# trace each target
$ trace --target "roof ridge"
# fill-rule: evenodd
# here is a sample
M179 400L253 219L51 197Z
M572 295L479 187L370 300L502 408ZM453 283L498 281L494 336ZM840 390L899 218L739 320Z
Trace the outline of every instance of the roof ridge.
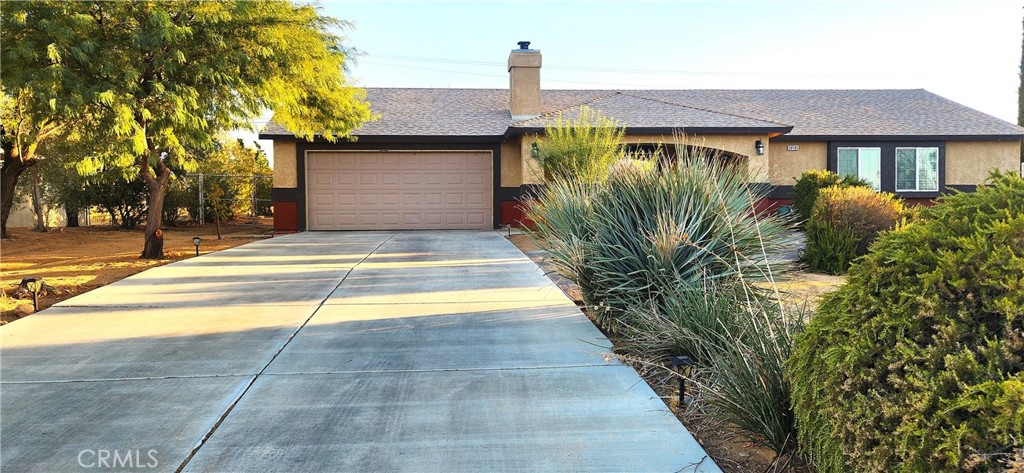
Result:
M543 118L547 118L562 114L562 113L577 107L591 105L595 102L609 98L613 96L623 94L623 92L619 90L609 90L610 93L603 95L598 95L591 99L553 111L541 114L537 116L513 122L510 127L514 127L527 122Z
M755 120L782 126L794 126L791 124L783 123L763 118L747 116L738 114L709 109L670 101L658 98L636 95L626 92L622 92L623 95L627 95L635 98L657 102L675 106L683 107L710 113L718 114L751 120Z

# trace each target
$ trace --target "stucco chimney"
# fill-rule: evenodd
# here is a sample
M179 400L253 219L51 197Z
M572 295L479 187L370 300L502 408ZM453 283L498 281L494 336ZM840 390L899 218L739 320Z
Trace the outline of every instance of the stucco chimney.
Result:
M510 88L509 109L513 119L518 120L532 118L540 115L540 80L541 54L539 50L529 49L530 41L520 41L518 49L512 50L508 60L508 67L510 82Z

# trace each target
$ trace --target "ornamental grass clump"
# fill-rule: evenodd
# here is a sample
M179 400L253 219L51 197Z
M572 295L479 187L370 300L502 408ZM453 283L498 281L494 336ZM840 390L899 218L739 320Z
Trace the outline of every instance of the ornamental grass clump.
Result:
M798 311L787 312L771 294L738 278L703 281L699 286L679 287L665 294L659 307L639 307L632 309L621 330L629 353L645 359L662 360L671 355L686 355L698 361L698 368L690 379L699 391L699 402L693 406L701 412L737 427L737 433L752 442L771 449L781 455L793 454L797 438L791 405L789 384L784 372L784 365L790 353L794 333L800 329L804 314Z
M1009 173L996 173L976 192L942 197L934 207L922 209L916 220L894 231L884 233L850 269L847 284L825 296L805 332L798 337L786 371L791 379L800 444L820 473L855 471L1004 471L1024 449L1024 179Z

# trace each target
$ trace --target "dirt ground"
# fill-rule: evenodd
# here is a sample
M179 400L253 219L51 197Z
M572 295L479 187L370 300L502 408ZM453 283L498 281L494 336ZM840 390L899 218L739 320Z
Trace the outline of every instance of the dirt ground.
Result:
M142 230L122 230L110 227L55 228L45 233L35 232L28 228L9 228L12 238L0 241L0 288L4 291L0 297L0 324L4 324L31 313L32 300L13 298L22 279L32 277L41 278L54 289L53 293L40 298L40 310L55 303L154 267L195 256L192 236L201 236L200 254L207 253L236 246L272 235L272 227L267 221L260 224L222 224L222 239L218 241L214 225L175 227L168 228L164 231L166 260L139 260L144 238Z
M659 366L653 366L643 360L634 360L625 355L619 357L637 370L714 460L726 473L767 472L806 472L806 466L789 462L790 458L777 458L772 450L758 446L744 437L739 428L701 414L695 409L677 405L678 379ZM775 283L782 299L786 305L813 309L823 294L835 289L844 281L844 277L792 271ZM571 298L582 306L582 298L578 286L558 274L532 239L524 233L510 236L510 241L542 267L556 284ZM614 335L605 333L615 346L620 346Z

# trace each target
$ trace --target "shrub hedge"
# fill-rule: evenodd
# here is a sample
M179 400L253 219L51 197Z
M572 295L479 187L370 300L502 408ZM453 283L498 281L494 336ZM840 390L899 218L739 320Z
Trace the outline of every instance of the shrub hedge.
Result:
M813 209L821 189L837 186L842 187L871 187L866 181L850 176L840 177L836 172L821 170L810 170L802 173L794 187L794 201L793 205L798 221L807 222L812 216Z
M865 257L852 266L847 284L825 297L804 333L798 336L788 366L801 446L819 472L872 471L998 471L1021 450L1024 440L1024 178L997 173L976 192L943 197L935 207L922 209L919 219L898 230L883 234Z
M906 213L904 205L890 193L876 192L870 188L833 186L821 190L814 207L811 218L806 227L807 246L805 252L805 261L812 270L835 274L844 273L856 257L866 254L869 246L881 231L893 229Z

